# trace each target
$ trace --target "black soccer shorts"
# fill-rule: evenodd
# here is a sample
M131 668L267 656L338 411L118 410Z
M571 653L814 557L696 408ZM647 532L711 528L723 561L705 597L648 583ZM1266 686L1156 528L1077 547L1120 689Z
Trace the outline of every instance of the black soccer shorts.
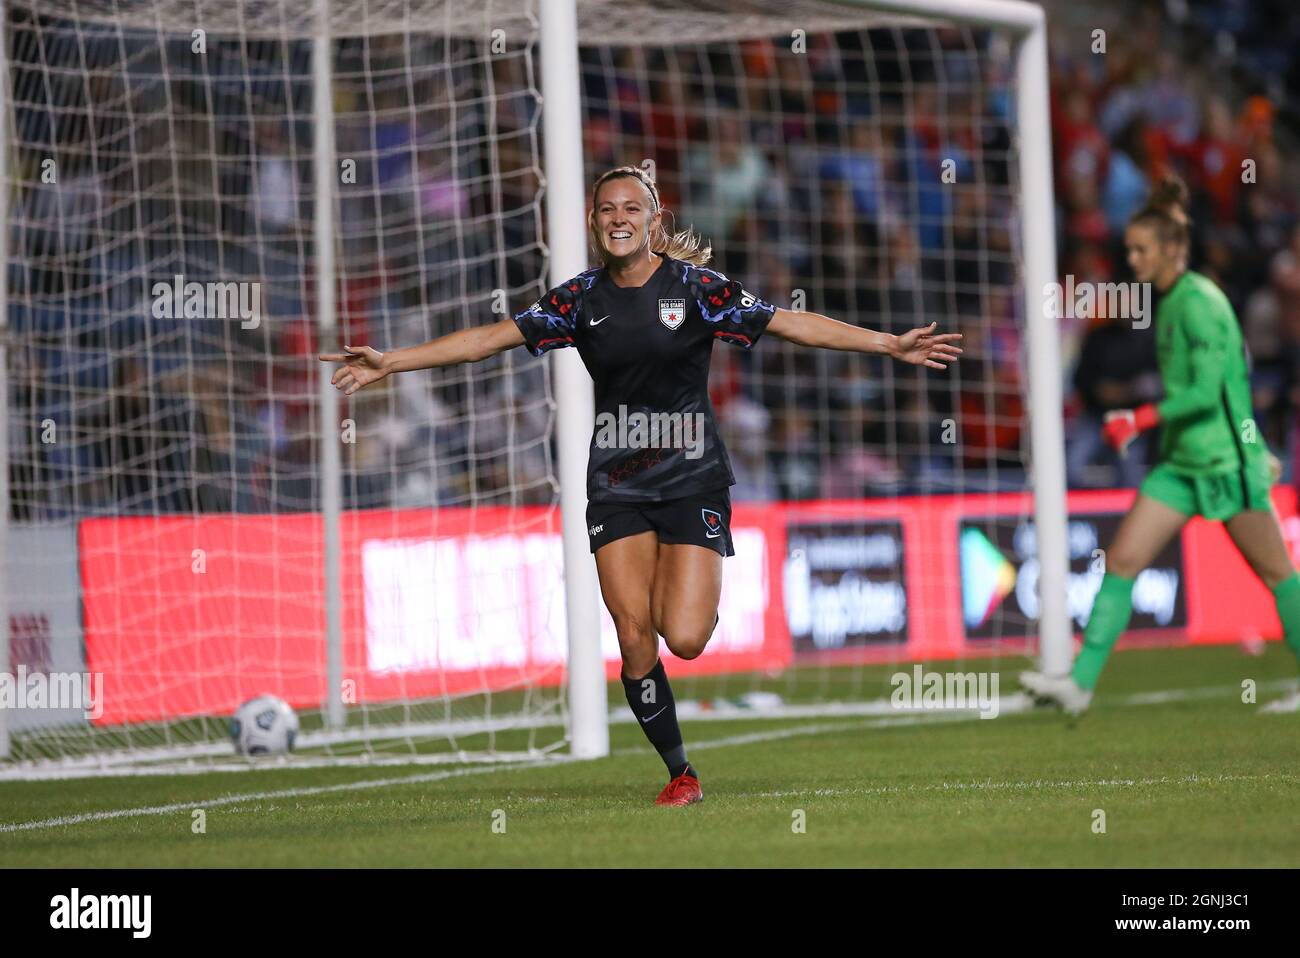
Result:
M657 503L589 502L586 513L590 549L593 554L602 546L619 539L653 530L662 544L695 544L713 550L725 557L735 554L730 531L731 511L729 488L723 488Z

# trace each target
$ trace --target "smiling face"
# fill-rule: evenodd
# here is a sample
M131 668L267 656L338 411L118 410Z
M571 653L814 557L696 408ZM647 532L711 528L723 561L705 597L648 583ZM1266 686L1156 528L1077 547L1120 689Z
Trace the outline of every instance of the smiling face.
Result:
M593 214L596 239L604 251L608 263L627 263L650 253L650 240L659 226L661 218L647 187L634 177L625 175L613 177L601 185L597 193Z

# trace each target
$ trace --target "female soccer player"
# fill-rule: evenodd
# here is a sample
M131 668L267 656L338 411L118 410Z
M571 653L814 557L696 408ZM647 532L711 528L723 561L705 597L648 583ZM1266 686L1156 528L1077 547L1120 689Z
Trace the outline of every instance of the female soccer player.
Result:
M478 361L521 344L538 356L553 348L575 346L595 383L596 423L589 454L586 522L603 598L616 626L626 698L645 734L667 766L670 780L655 804L686 805L702 799L702 788L684 749L672 693L659 653L659 636L676 656L689 660L701 655L717 624L723 557L732 554L729 487L735 481L706 390L710 358L715 339L751 348L764 331L801 345L888 355L904 362L942 370L958 357L960 334L935 334L935 324L897 336L767 304L718 272L705 268L711 252L692 231L666 233L656 185L640 168L618 167L598 177L593 189L588 238L601 264L556 287L511 319L443 336L419 346L382 353L364 345L319 358L345 364L333 373L332 383L349 395L391 373Z
M1153 283L1161 295L1154 325L1158 362L1166 396L1160 403L1109 413L1103 426L1103 439L1122 454L1139 433L1161 424L1159 461L1145 479L1106 556L1106 570L1085 629L1083 646L1068 676L1047 676L1037 672L1023 672L1021 682L1031 692L1077 715L1086 710L1109 652L1130 621L1133 582L1193 515L1223 521L1235 546L1273 595L1287 645L1300 657L1300 577L1292 565L1270 497L1275 461L1258 435L1253 417L1246 355L1237 319L1226 297L1211 280L1187 268L1189 236L1186 187L1175 177L1167 177L1128 225L1125 236L1128 262L1140 282ZM1269 711L1300 710L1300 692L1270 705Z

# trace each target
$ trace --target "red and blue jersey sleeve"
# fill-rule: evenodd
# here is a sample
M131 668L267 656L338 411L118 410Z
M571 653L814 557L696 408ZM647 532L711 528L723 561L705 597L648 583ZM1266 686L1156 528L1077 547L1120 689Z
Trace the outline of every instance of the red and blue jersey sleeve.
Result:
M551 349L574 345L574 337L584 306L584 295L594 281L596 270L584 273L548 291L536 302L512 317L524 338L526 348L537 357Z
M684 280L699 307L704 320L712 326L714 337L747 348L751 348L767 327L775 313L776 307L747 292L740 283L714 270L685 264Z

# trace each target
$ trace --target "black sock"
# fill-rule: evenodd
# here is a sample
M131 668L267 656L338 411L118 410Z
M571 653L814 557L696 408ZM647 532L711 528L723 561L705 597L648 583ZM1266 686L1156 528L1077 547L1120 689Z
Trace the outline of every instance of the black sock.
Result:
M661 660L657 660L653 669L642 678L634 679L621 676L628 703L648 739L664 761L672 779L685 773L696 777L688 761L679 726L672 692Z

